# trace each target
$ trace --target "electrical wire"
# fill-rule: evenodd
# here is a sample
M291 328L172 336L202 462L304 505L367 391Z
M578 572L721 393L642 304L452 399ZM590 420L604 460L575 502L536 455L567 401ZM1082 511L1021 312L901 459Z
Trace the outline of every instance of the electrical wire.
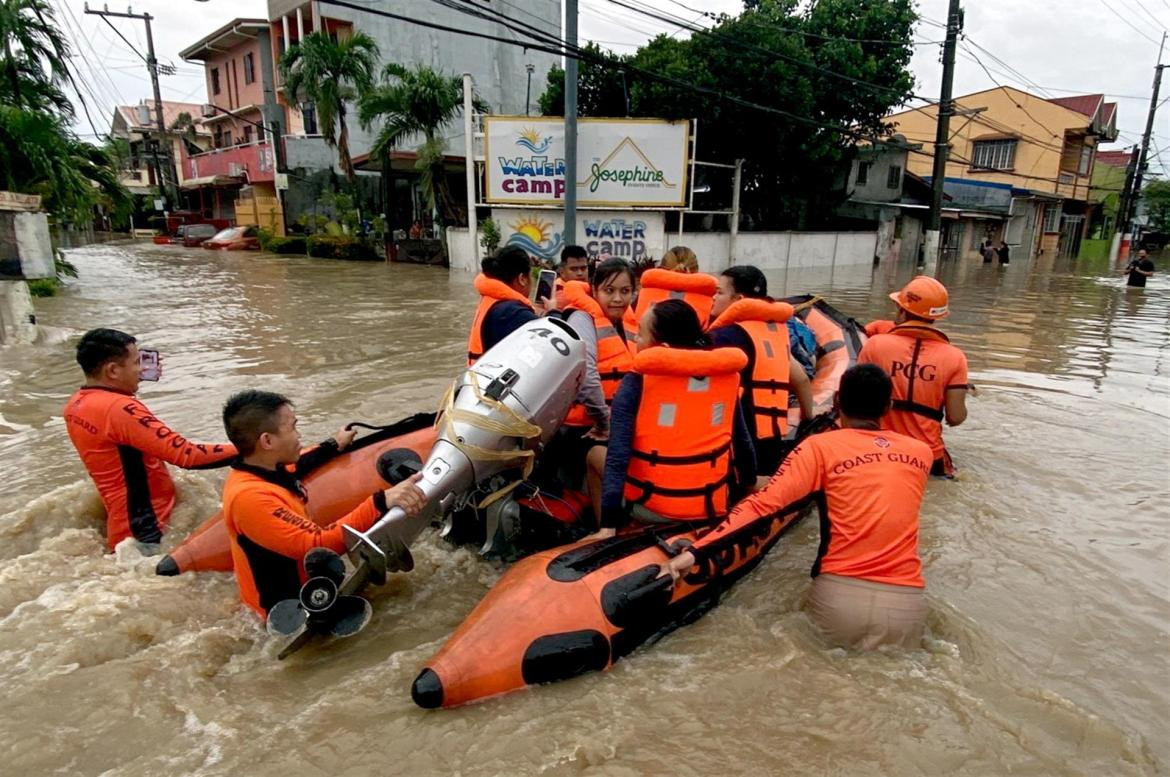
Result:
M1100 0L1101 4L1119 19L1136 32L1137 34L1151 43L1157 44L1160 42L1147 35L1118 11L1110 5L1109 0Z

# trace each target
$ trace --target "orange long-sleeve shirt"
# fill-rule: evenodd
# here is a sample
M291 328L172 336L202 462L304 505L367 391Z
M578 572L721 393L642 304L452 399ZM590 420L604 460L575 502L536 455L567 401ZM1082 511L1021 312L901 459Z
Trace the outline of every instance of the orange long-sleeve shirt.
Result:
M302 558L313 548L324 547L341 554L346 550L343 526L348 525L364 532L387 511L384 492L379 491L348 514L327 526L320 526L307 517L306 496L294 472L266 470L237 462L233 464L223 491L223 515L230 539L235 572L242 601L263 617L280 600L297 597L300 587L306 579Z
M82 387L67 402L64 411L67 432L85 467L96 485L107 512L107 544L110 550L129 535L144 543L159 543L175 503L175 487L164 462L186 469L199 469L226 466L237 454L232 444L207 444L188 441L159 419L134 395L102 387Z
M815 500L821 512L821 540L812 574L828 573L896 585L924 587L918 545L919 510L932 461L931 449L925 443L894 432L848 428L811 436L793 450L764 489L741 501L724 521L694 543L691 550L701 561L734 544L741 533L751 533L759 522L772 520Z

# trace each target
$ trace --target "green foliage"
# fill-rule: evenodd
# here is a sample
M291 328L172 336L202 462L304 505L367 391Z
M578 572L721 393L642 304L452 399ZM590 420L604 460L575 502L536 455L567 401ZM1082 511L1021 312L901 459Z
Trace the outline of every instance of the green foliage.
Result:
M55 296L60 288L60 281L56 278L43 278L26 281L31 296L40 298Z
M1146 206L1146 211L1152 228L1158 232L1170 233L1170 180L1152 180L1142 188L1142 199Z
M291 254L304 255L307 253L306 238L302 236L274 237L269 240L268 246L264 250L278 254Z
M132 208L130 193L120 184L116 163L106 151L81 141L70 129L75 114L61 87L72 80L68 67L70 51L51 5L44 0L0 0L0 189L42 195L44 205L59 221L82 224L92 219L94 207L104 207L117 221L126 217Z
M451 223L457 219L446 181L443 156L442 130L462 112L462 80L458 77L440 72L422 64L411 68L391 62L383 69L382 82L368 91L361 100L358 111L361 125L367 129L382 123L370 154L384 158L412 138L421 137L424 142L417 148L418 158L414 167L420 172L421 184L428 206L439 213L440 223ZM485 112L490 108L476 97L474 101L477 109Z
M376 260L380 258L376 247L369 241L356 237L344 235L333 236L323 235L318 235L307 238L306 245L308 255L320 258L329 258L349 260Z
M496 220L489 218L482 223L482 235L480 238L480 244L488 254L494 253L498 248L502 238L498 222Z
M346 103L355 101L372 87L379 48L369 35L358 31L348 38L335 41L322 31L308 35L296 46L289 48L280 59L280 67L285 84L284 89L286 99L293 104L311 102L316 106L318 126L328 145L336 149L342 170L351 184L356 177L349 147L346 119Z
M741 209L759 226L808 228L827 221L842 195L834 174L854 153L854 138L831 127L848 127L858 133L877 137L892 130L881 119L907 101L914 84L908 67L912 53L912 28L916 17L911 0L822 0L808 5L791 0L749 0L739 16L721 16L712 30L681 40L661 35L631 55L593 53L606 59L601 63L581 63L579 112L583 116L623 115L624 107L620 69L625 66L631 117L698 118L698 160L728 163L744 157ZM541 100L542 112L558 114L563 108L563 75L554 67ZM722 96L727 95L792 114L788 117L734 103ZM679 81L668 84L635 71L635 67Z

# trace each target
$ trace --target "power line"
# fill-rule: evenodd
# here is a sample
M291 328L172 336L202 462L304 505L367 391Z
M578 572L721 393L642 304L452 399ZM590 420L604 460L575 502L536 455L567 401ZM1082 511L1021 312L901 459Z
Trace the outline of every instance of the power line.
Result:
M1154 23L1159 29L1165 29L1165 25L1153 14L1149 10L1140 0L1132 0Z
M1108 0L1100 0L1101 4L1119 19L1136 32L1140 36L1157 45L1158 41L1145 34L1143 31L1131 22L1111 5Z
M360 5L344 0L318 0L320 4L347 8L428 28L470 37L498 42L599 64L613 66L615 63L603 56L599 56L585 49L570 46L558 38L555 45L543 41L535 35L531 42L520 42L499 36L452 26ZM820 121L788 111L754 102L720 90L704 87L626 63L619 65L628 71L641 74L650 79L691 91L709 95L747 108L782 117L807 126L828 130L853 138L872 141L873 137L852 128ZM542 33L542 37L551 37Z
M667 24L679 24L694 32L705 33L740 49L753 51L840 79L861 87L896 94L903 99L908 96L929 99L912 93L904 93L898 89L855 78L823 67L811 62L797 58L776 50L745 43L715 28L710 29L690 26L686 20L676 16L665 15L661 12L632 4L626 0L605 0L611 4L628 9Z

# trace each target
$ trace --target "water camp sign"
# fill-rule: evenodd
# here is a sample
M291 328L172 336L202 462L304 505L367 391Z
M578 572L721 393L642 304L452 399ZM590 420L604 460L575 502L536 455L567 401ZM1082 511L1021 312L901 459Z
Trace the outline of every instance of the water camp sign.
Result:
M576 242L583 246L591 258L614 256L636 261L658 258L664 249L665 233L664 214L660 212L583 210L577 213ZM493 208L493 218L499 222L504 245L517 245L532 257L546 263L559 261L561 251L565 245L562 235L564 214L563 210L528 210L509 208Z
M687 170L689 143L689 123L634 119L583 119L579 121L577 187L578 204L585 207L684 207L687 203ZM485 117L485 201L497 204L540 205L563 205L566 186L565 176L563 119L554 117L491 117Z

